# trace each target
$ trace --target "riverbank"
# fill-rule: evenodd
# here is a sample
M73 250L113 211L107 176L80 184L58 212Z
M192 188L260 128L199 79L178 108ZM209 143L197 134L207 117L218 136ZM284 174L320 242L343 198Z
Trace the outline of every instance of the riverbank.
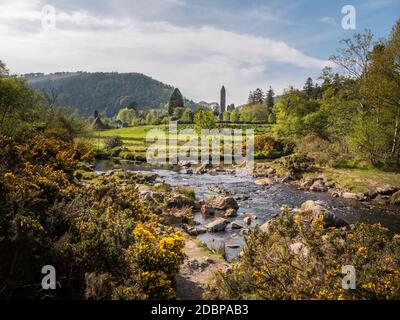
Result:
M373 168L339 168L315 166L310 159L303 158L299 156L294 155L269 162L262 162L256 163L254 171L255 177L268 177L281 182L287 183L299 189L314 192L328 192L331 196L360 201L368 201L382 205L400 205L400 174L398 173L381 171Z

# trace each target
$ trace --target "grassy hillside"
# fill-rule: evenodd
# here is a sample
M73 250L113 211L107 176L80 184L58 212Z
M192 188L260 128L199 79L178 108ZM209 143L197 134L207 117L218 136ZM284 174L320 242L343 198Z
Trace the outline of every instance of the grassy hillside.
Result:
M173 87L153 79L145 75L137 73L69 73L65 74L55 74L32 78L28 79L30 86L36 89L41 90L49 94L54 89L57 94L56 106L69 106L75 108L81 115L88 116L92 114L96 110L109 116L113 116L117 114L120 108L125 107L129 104L136 102L139 109L146 109L157 108L164 104L168 101L173 90Z

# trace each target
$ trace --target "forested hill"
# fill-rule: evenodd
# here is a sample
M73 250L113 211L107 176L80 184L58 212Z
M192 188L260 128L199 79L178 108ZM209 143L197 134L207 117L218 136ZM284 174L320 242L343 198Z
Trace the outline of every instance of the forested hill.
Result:
M81 114L85 116L91 115L96 110L109 116L113 116L117 114L119 109L136 103L138 109L145 109L158 108L166 103L169 99L174 88L140 73L95 73L77 72L75 73L59 73L47 75L35 74L37 75L27 75L28 81L32 88L42 90L54 101L56 106L69 106L74 108Z

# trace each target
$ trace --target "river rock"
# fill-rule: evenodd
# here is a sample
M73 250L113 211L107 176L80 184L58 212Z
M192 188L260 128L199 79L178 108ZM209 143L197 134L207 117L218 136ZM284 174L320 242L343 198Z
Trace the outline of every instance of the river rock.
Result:
M147 194L151 194L152 192L152 188L150 186L142 184L137 184L136 187L137 192L138 192L140 197L142 197L146 195Z
M320 179L316 180L315 180L309 189L310 191L317 192L324 192L328 191L328 187L326 186L324 181Z
M260 226L260 230L266 233L269 233L271 224L272 224L272 220L270 220L266 222Z
M197 236L199 235L207 232L207 229L205 227L199 226L195 226L197 227L191 227L186 230L188 234L193 236Z
M339 228L344 227L348 227L349 225L347 222L333 214L334 213L327 212L327 211L321 204L316 201L310 200L308 200L301 205L300 212L304 214L309 214L310 216L310 220L314 219L316 217L321 214L323 214L324 218L324 226L325 228L330 227L334 227Z
M250 199L250 196L245 194L240 194L235 196L235 200L240 201L245 201Z
M189 168L191 167L191 163L188 161L186 161L182 160L178 162L178 165L184 168Z
M377 188L376 191L378 194L383 195L387 195L389 196L395 193L400 190L398 187L388 186L384 186L386 187Z
M224 214L224 217L229 218L236 217L237 215L237 210L233 208L230 208L226 210Z
M390 198L390 203L394 205L400 205L400 191L397 191L397 192L393 194Z
M210 185L209 184L208 189L216 193L218 193L222 195L227 196L229 195L229 192L227 190L223 189L216 185Z
M201 208L201 213L202 211L203 216L217 215L221 214L223 215L228 211L226 210L231 209L228 214L233 214L233 213L232 209L236 211L239 207L235 199L231 197L225 196L213 196L207 198Z
M345 199L354 200L360 201L364 199L364 194L362 193L357 193L345 192L341 194L341 197Z
M210 232L217 232L224 231L228 223L228 220L223 218L217 218L217 219L211 222L206 225L206 229Z
M255 184L263 186L269 186L273 184L273 183L272 179L268 178L261 178L263 179L258 179L254 181Z
M233 221L231 224L231 228L234 229L241 229L245 227L246 226L242 225L243 224L237 221Z
M204 174L210 169L212 169L212 165L211 164L207 162L208 163L205 163L201 165L196 169L195 173L198 174Z
M248 217L243 218L243 222L248 225L250 225L252 221L252 218L250 216L246 216Z
M184 168L179 171L181 174L193 174L193 169L189 168Z

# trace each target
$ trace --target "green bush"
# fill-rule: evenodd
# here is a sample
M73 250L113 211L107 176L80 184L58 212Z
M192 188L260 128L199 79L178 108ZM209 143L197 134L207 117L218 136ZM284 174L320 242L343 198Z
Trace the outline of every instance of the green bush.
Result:
M104 145L106 149L110 150L115 148L118 147L122 146L123 144L121 137L117 136L110 136L112 137L107 137L104 142Z
M246 239L246 245L242 252L240 262L233 265L232 270L218 272L209 291L210 298L225 299L400 299L400 235L391 236L388 230L378 225L372 225L359 223L352 229L336 228L324 228L324 220L322 215L310 221L306 215L292 212L285 210L281 216L272 220L262 231L258 228L250 232ZM349 265L353 265L356 271L356 290L343 290L342 285L342 267Z

